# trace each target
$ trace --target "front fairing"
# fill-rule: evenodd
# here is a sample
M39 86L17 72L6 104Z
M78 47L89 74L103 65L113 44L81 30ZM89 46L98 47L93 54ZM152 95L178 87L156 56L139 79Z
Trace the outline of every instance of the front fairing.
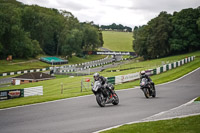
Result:
M96 92L101 88L101 83L99 81L95 81L93 86L92 89L95 93Z
M142 88L149 87L148 83L146 78L142 78L141 82L140 83L140 87Z

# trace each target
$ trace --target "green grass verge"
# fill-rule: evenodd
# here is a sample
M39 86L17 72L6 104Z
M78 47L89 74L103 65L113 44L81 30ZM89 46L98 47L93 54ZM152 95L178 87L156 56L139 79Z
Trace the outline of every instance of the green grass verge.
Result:
M152 122L148 122L138 123L134 124L126 125L121 126L121 127L106 131L102 132L103 133L199 133L200 129L200 115L196 115L198 116L194 116L183 118L177 118L170 120L164 120Z
M113 51L133 51L132 44L133 36L132 38L133 34L131 33L126 32L122 32L106 31L101 32L103 33L104 46L102 47L109 49Z
M200 97L199 97L194 101L200 101Z
M12 72L24 70L36 69L41 68L45 68L50 66L52 66L48 64L40 61L36 61L30 62L30 60L25 60L19 59L21 60L16 59L15 61L15 58L12 62L8 61L10 62L2 60L0 62L0 73L8 72ZM14 64L16 63L20 63L20 62L22 63L20 64ZM26 62L24 63L21 62Z
M48 64L40 61L36 59L32 60L24 59L13 59L13 61L0 60L0 73L11 72L13 72L25 70L37 69L46 68L52 66L51 64ZM75 56L73 56L73 57L69 59L69 64L64 64L66 65L73 64L77 64L90 61L94 60L98 60L107 57L104 55L89 55L91 56L87 56L84 58L79 58ZM2 78L1 76L0 78Z
M81 80L86 76L77 77L71 77L59 76L61 77L51 80L43 81L35 83L31 83L17 86L12 86L8 87L0 88L0 90L17 89L19 89L37 86L43 86L44 91L44 95L42 96L35 96L20 98L18 98L10 100L0 101L0 108L5 108L17 106L24 105L49 101L60 99L85 95L92 94L91 90L88 89L87 91L81 92ZM156 84L167 82L175 79L180 77L189 72L199 67L200 65L200 58L196 56L195 60L189 63L171 70L167 72L157 75L151 77L155 83ZM135 82L130 82L115 86L116 89L121 89L132 88L133 86L137 86L139 85L139 81L133 81ZM110 77L112 76L116 76L122 74L124 75L128 73L135 73L132 71L126 71L118 72L100 73L104 76ZM61 94L61 83L63 83L66 90L64 90L64 94ZM92 77L92 75L88 76L87 77L93 78ZM196 55L200 54L200 52L199 51ZM150 61L146 61L149 63L150 63ZM141 62L141 63L145 63L146 62ZM162 59L165 60L165 58ZM174 60L174 58L171 59ZM152 67L154 66L149 66Z

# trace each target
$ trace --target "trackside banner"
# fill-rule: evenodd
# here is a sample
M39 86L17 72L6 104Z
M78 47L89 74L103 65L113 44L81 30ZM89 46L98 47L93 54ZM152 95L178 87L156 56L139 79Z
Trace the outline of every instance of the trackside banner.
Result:
M94 55L127 55L136 56L138 55L134 52L126 52L122 51L124 52L120 51L84 51L83 54Z
M121 84L122 83L127 82L141 78L140 77L140 73L138 72L136 73L134 73L125 75L115 76L115 84Z
M6 100L15 98L24 97L39 95L43 95L43 86L38 86L34 87L21 89L5 90L0 91L0 101L2 100Z
M21 97L23 97L24 91L23 89L16 89L12 90L6 90L0 91L0 100L4 100L16 98Z

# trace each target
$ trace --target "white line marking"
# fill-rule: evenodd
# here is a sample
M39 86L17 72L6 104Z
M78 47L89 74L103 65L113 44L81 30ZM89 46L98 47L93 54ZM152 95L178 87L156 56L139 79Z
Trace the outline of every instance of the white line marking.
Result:
M200 113L197 113L185 115L172 117L168 117L159 119L149 120L148 119L155 116L159 116L170 111L177 109L190 104L193 102L195 102L193 101L197 98L195 98L190 101L184 104L177 107L171 109L167 111L164 111L159 113L143 119L142 120L130 122L122 124L107 128L97 131L93 132L94 133L98 133L109 130L120 127L120 126L134 124L136 123L149 122L153 121L166 120L177 118L182 118L190 116L200 115Z

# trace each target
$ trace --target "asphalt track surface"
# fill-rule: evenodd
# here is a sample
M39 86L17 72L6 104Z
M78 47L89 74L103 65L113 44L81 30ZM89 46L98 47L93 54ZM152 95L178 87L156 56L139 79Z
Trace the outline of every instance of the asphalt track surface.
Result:
M81 97L73 98L51 102L20 107L0 110L0 133L66 133L89 133L110 127L121 124L140 120L148 117L158 113L164 111L174 108L183 104L195 98L196 97L200 96L200 69L197 69L196 71L176 81L166 84L156 86L157 92L157 97L148 99L145 98L142 91L138 88L116 91L120 98L120 102L118 106L108 105L102 108L97 105L94 95L90 95Z

